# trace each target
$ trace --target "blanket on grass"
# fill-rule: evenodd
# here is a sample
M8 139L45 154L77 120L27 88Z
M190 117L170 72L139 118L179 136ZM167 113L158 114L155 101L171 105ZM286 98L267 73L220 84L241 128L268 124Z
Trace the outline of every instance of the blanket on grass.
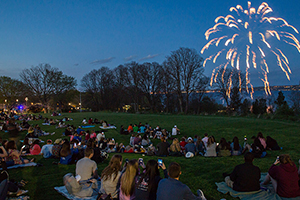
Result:
M229 193L232 197L240 198L242 200L255 200L259 199L270 200L298 200L300 199L299 197L295 198L285 198L278 196L275 192L273 187L271 183L269 185L263 186L268 190L261 190L253 192L241 192L235 191L231 188L228 186L227 186L225 182L221 182L219 183L215 183L217 186L217 190L222 193L225 194ZM260 181L263 182L267 173L263 173L262 172Z
M96 126L93 125L85 125L81 126L81 128L92 128Z
M73 200L82 200L80 199L87 200L96 200L98 195L98 191L100 190L101 185L101 181L98 181L98 188L96 189L94 189L93 195L90 197L81 198L83 197L77 197L73 195L69 194L65 186L55 187L54 188L57 192L61 194L68 199Z
M116 126L106 126L108 127L99 126L100 129L116 129Z
M7 169L11 169L20 168L26 167L37 166L37 163L32 162L32 163L23 164L15 165L14 165L7 167ZM0 168L1 171L3 169L1 168Z

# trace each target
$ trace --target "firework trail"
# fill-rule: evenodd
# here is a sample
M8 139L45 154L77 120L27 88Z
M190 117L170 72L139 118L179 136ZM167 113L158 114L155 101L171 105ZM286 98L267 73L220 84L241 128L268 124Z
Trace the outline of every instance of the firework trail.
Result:
M266 57L266 55L273 54L277 60L277 64L285 74L288 80L290 80L289 74L291 74L291 70L289 66L289 62L287 56L278 48L272 46L270 40L275 38L277 41L284 42L295 47L300 54L300 45L297 39L290 31L299 34L298 30L283 19L270 16L273 11L267 3L263 2L257 9L250 6L252 2L248 2L248 8L244 10L241 5L229 8L233 15L220 16L215 19L215 25L204 33L207 41L207 44L201 49L201 54L212 46L220 47L224 45L224 49L221 50L205 59L203 64L204 68L208 61L216 63L218 58L225 56L226 61L213 70L210 83L216 82L218 76L222 76L221 79L224 84L224 74L221 70L225 70L228 65L239 70L241 66L245 66L246 88L247 92L252 95L254 90L250 80L249 68L252 67L260 71L263 76L262 80L264 84L266 94L271 95L268 78L269 68ZM227 82L229 90L228 95L230 98L230 90L232 83L231 76L229 76L229 80ZM246 59L243 65L241 58Z

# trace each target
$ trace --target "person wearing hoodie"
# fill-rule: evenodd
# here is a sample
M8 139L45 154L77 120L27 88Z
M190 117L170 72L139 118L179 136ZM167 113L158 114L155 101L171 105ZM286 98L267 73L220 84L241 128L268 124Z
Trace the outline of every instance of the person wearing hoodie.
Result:
M289 198L300 197L300 188L298 184L299 179L298 174L298 170L294 162L293 162L288 154L283 154L279 156L278 156L274 163L270 168L263 184L266 185L270 182L271 182L276 192L280 197Z

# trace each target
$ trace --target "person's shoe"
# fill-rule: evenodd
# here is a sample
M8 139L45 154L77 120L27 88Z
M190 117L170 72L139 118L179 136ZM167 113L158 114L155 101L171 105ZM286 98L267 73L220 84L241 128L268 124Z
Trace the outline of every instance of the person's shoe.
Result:
M197 192L198 196L201 197L202 200L207 200L206 197L205 197L203 192L201 191L203 190L198 189Z

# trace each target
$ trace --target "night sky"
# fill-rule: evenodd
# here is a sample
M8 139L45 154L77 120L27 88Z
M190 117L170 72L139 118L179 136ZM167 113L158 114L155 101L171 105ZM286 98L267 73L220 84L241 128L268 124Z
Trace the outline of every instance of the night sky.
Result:
M116 1L111 0L87 1L66 1L62 0L46 1L31 0L21 1L0 1L0 75L19 79L19 74L23 69L43 63L47 63L62 70L66 74L75 77L79 83L84 74L101 67L106 66L112 69L121 64L132 61L143 62L155 62L162 63L171 52L181 47L195 48L199 52L207 42L204 35L205 31L213 26L215 18L221 15L225 16L232 13L228 9L238 4L247 9L247 1L241 0L188 0L174 0L128 1L124 0ZM270 85L282 85L299 84L300 66L300 54L295 47L282 43L270 43L283 51L288 58L292 72L289 82L285 75L277 65L274 57L267 58L270 70L269 79ZM274 0L266 1L273 10L272 16L282 18L300 31L300 0ZM253 86L264 86L259 79L260 75L253 69L250 74ZM216 66L211 61L205 68L205 73L208 77ZM264 1L252 1L252 7L257 8ZM300 35L290 31L299 41ZM206 52L201 55L204 59L210 55Z

